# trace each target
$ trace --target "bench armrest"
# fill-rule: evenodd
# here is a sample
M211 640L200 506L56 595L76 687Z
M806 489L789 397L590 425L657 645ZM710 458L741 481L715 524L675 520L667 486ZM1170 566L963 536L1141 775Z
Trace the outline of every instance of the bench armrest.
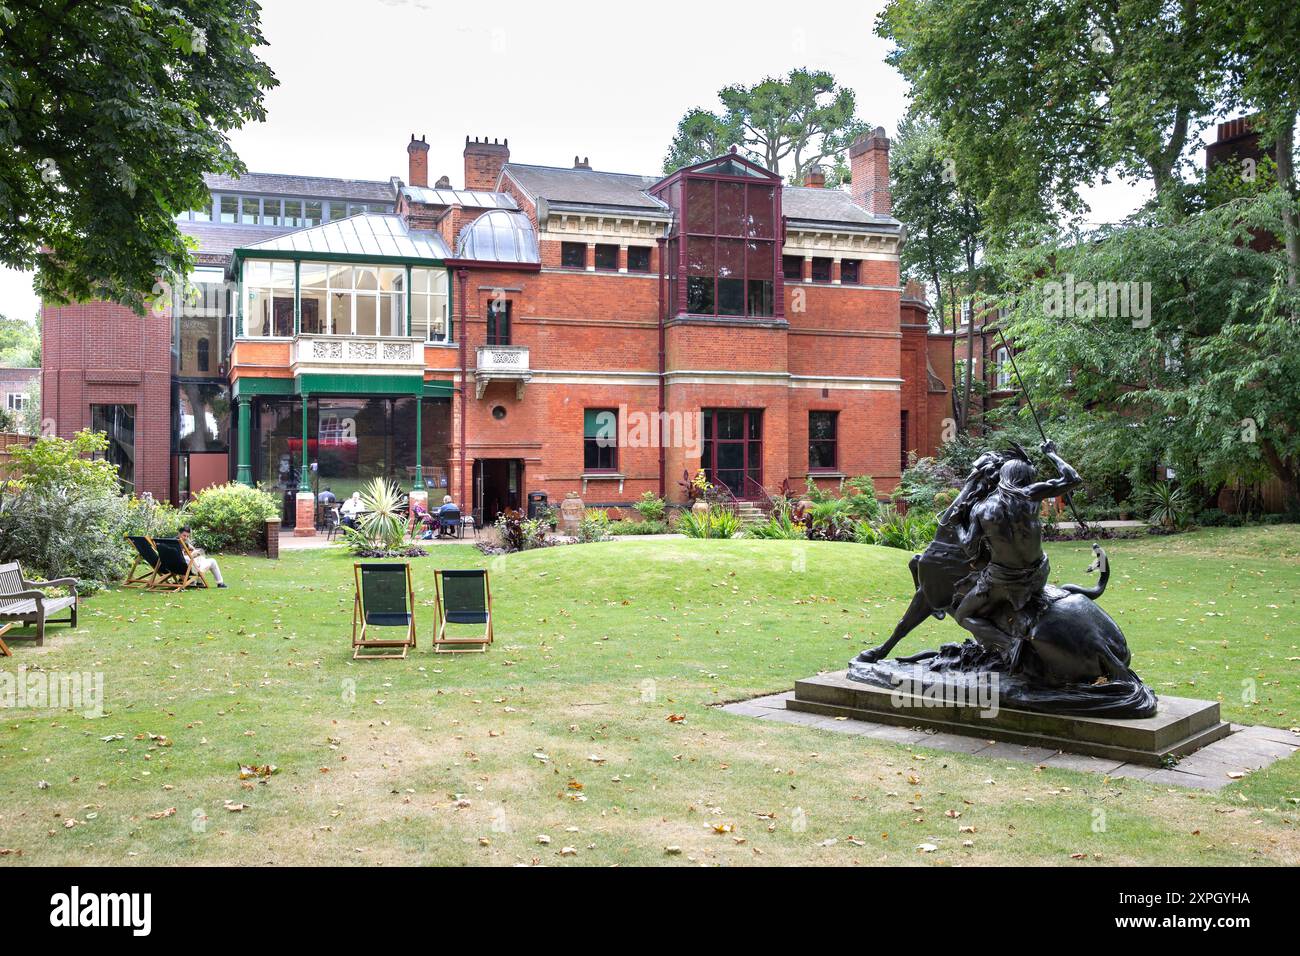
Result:
M23 585L26 587L37 587L41 588L57 586L68 587L76 587L79 583L78 579L70 577L60 578L42 581L30 580L23 579Z
M4 613L4 605L14 601L31 600L35 600L39 603L50 598L42 590L25 590L23 591L4 593L0 593L0 613Z

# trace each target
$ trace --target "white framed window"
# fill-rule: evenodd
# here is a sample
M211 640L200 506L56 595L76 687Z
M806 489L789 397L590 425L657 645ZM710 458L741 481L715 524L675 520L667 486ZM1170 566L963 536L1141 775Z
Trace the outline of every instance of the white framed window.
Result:
M294 263L286 261L254 261L245 261L242 268L243 294L243 336L250 338L290 338L294 332Z
M9 411L14 412L22 412L27 408L29 397L25 392L8 392L6 398L6 406Z
M1009 350L1005 347L999 347L995 353L996 373L996 389L1001 390L1007 390L1011 389L1012 373Z
M401 336L406 334L405 267L361 264L303 262L300 266L301 330L303 334L378 336Z
M411 313L412 317L411 334L429 342L447 342L449 338L448 305L448 275L445 269L411 268Z

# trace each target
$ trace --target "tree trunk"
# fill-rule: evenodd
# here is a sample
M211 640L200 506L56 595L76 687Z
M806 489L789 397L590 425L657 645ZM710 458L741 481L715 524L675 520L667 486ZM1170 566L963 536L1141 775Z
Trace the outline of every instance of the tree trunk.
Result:
M971 420L971 403L973 384L974 362L974 304L971 300L966 316L967 328L967 348L964 381L963 410L963 431L969 431Z
M1261 440L1260 449L1267 464L1279 480L1283 487L1285 507L1289 514L1300 511L1300 475L1292 462L1282 459L1274 445L1269 440Z
M1300 283L1300 226L1297 222L1295 177L1292 160L1294 145L1294 112L1289 112L1283 130L1278 134L1274 146L1275 160L1278 178L1285 202L1282 215L1283 219L1284 242L1287 264L1287 285L1293 291Z

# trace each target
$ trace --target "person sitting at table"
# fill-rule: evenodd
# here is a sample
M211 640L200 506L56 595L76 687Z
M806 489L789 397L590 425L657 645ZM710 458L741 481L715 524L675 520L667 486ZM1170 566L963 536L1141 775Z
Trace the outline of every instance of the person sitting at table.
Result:
M441 534L455 534L460 520L460 509L453 501L450 495L444 495L443 502L438 510L438 517Z
M341 505L341 524L355 529L358 525L358 519L364 509L359 491L354 493Z
M218 588L227 588L216 560L206 556L204 551L190 546L191 530L190 526L184 526L179 529L177 537L188 550L189 554L189 564L192 571L201 574L211 574L215 581Z

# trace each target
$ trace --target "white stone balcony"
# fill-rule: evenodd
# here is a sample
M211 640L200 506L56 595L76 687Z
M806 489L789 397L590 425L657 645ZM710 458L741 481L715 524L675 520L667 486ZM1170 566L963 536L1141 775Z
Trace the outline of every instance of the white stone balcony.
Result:
M292 350L292 365L295 374L336 373L342 372L377 371L400 373L423 373L425 366L424 341L418 337L329 335L299 335L294 340Z
M489 345L477 347L475 379L476 383L476 397L481 400L489 383L494 380L511 381L515 383L517 399L522 399L525 385L531 380L529 349L525 346L498 346Z

